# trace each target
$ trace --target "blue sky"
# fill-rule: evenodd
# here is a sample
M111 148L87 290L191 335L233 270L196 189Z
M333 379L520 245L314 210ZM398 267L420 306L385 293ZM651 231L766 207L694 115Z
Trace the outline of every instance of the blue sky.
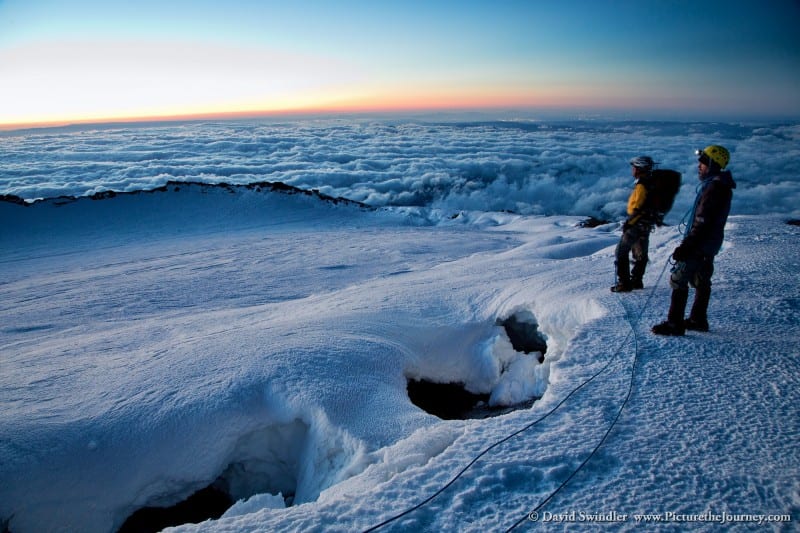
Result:
M800 42L793 27L800 15L800 3L792 0L740 1L631 0L425 1L196 1L0 0L0 124L266 111L325 110L527 109L592 111L631 116L719 118L800 118Z

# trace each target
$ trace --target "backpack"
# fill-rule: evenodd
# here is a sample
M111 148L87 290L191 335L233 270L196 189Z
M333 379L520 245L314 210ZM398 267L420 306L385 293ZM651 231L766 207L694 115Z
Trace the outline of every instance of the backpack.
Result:
M668 169L654 169L648 182L647 187L647 195L644 207L649 216L657 226L662 226L664 216L671 210L676 196L681 186L681 173Z

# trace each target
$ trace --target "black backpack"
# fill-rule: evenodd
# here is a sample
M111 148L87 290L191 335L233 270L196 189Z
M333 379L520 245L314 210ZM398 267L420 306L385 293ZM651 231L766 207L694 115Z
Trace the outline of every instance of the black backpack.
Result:
M648 180L646 187L648 191L644 208L648 215L655 224L659 226L663 225L663 218L672 208L675 198L681 186L681 173L668 169L655 169Z

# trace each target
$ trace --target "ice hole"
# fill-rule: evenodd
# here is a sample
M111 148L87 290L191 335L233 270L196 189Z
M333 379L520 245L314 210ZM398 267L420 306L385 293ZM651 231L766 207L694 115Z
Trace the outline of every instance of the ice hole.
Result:
M407 387L409 398L413 404L419 407L428 413L445 420L463 419L474 418L471 414L474 409L488 402L489 394L475 394L466 390L463 384L455 383L437 383L423 379L421 380L408 380Z
M534 315L529 311L520 311L504 319L498 319L497 324L503 327L515 351L527 353L540 352L539 361L542 362L547 349L546 337L538 329L538 323Z
M440 383L424 379L408 379L407 384L407 392L412 403L428 413L445 420L462 419L478 419L501 415L517 409L529 407L535 402L535 398L511 405L495 406L489 404L491 394L478 394L468 391L463 383ZM514 351L537 357L539 365L543 362L547 347L546 336L539 331L537 320L531 311L521 310L504 319L498 319L495 325L503 327Z
M534 399L511 406L492 406L488 405L490 394L477 394L467 391L462 383L438 383L422 379L424 380L409 380L407 390L412 403L426 412L444 420L482 419L501 415L518 409L530 407L535 401Z
M231 452L229 461L212 483L173 505L167 504L180 498L160 497L156 503L168 503L164 506L150 505L139 509L129 516L117 533L142 533L157 532L167 527L219 518L238 501L247 499L257 494L281 494L287 507L293 504L301 465L302 455L309 430L309 426L299 420L287 424L270 426L243 436L237 441Z
M166 528L187 523L199 523L209 519L217 519L234 503L227 494L211 485L194 493L186 499L170 507L145 507L136 511L129 517L118 531L118 533L156 533Z

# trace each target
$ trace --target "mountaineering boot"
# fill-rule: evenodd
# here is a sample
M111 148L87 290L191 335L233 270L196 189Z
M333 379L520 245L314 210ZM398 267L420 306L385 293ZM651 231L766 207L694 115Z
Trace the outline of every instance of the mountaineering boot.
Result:
M643 289L643 278L645 270L647 263L647 259L642 259L635 261L631 270L631 285L634 290Z
M685 310L688 299L688 288L680 288L672 290L670 306L668 313L667 321L674 324L678 324L683 328Z
M707 317L707 309L710 298L710 287L698 287L695 293L695 299L689 317L685 323L686 329L697 331L705 332L709 331L709 327Z
M678 289L673 289L671 297L671 302L668 314L667 321L661 323L653 326L652 332L659 335L666 335L681 336L685 334L685 327L683 318L688 297L688 288L680 288Z
M621 281L615 285L610 288L611 292L617 292L615 293L626 292L630 292L634 289L631 283L624 283Z
M617 283L611 287L611 292L630 292L632 288L630 277L630 268L627 256L619 257L615 263L617 278Z
M665 321L652 327L652 332L657 335L676 336L683 336L685 333L685 328L683 324L677 324L669 321Z

